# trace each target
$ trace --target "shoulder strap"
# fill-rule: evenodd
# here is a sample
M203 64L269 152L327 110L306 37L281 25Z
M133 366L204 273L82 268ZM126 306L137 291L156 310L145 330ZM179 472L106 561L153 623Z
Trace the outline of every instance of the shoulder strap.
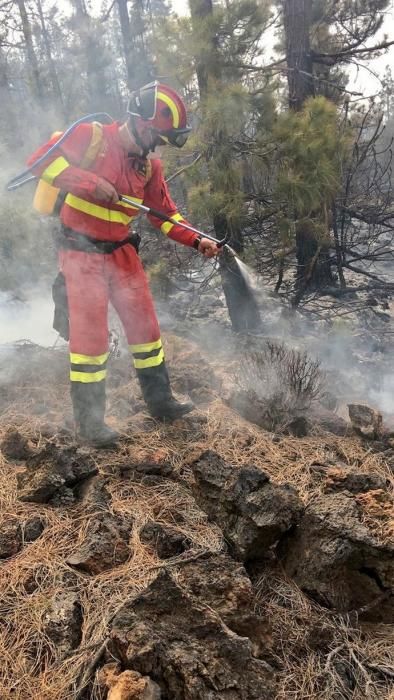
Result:
M152 161L148 158L146 162L146 184L148 183L152 176Z
M80 166L82 168L87 168L91 166L94 162L98 155L102 147L103 143L103 125L98 122L92 122L92 134L91 138L90 143L81 161Z

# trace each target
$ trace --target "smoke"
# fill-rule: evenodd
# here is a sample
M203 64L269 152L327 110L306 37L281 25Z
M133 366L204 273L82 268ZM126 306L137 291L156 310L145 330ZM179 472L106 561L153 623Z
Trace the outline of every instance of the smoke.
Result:
M31 292L30 298L22 300L10 292L0 292L0 345L12 344L22 340L26 340L39 345L47 347L51 346L56 342L58 335L52 328L53 310L53 304L49 289L45 294L41 291Z

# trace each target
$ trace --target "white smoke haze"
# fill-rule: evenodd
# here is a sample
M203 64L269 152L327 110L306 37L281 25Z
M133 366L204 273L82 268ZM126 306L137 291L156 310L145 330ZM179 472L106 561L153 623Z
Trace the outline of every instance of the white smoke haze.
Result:
M304 349L319 360L334 394L339 389L339 400L342 405L355 400L369 404L383 412L387 417L394 416L394 369L393 354L382 356L373 350L374 341L365 335L361 344L351 323L339 330L332 328L328 331L328 324L309 324L298 312L291 322L283 316L281 302L252 270L242 262L240 268L249 286L257 292L266 336L281 340L291 348ZM47 250L44 255L53 257L53 271L45 284L38 284L31 269L32 277L30 281L29 261L20 261L15 257L9 262L20 273L21 283L11 291L0 291L0 381L6 381L11 375L7 347L24 340L46 347L63 342L52 328L53 306L50 288L51 277L56 277L56 266L53 251ZM52 111L31 125L24 144L12 153L1 143L2 168L0 174L0 205L3 211L10 212L9 219L0 225L9 228L16 239L24 232L30 240L41 244L55 222L39 221L31 206L35 184L26 186L15 192L5 192L5 186L8 180L24 169L26 157L54 131L65 129L64 118ZM222 335L222 327L213 319L211 324L203 315L200 319L206 322L204 329L199 325L197 334L191 333L191 337L202 345L212 349L220 345L228 355L237 354L239 349L238 337L230 332L228 322L226 332ZM181 325L179 318L173 317L166 304L159 304L159 315L164 327L178 329ZM110 321L110 327L116 327L123 347L125 341L119 323ZM26 228L22 232L19 218L15 226L12 210L24 216L22 224ZM7 264L2 257L0 263L7 272ZM37 239L37 229L41 230L41 240ZM220 289L218 272L216 291ZM224 308L223 318L227 313Z
M53 304L49 289L47 293L31 292L31 296L25 301L18 300L9 292L0 292L0 345L15 343L22 340L26 340L45 347L50 347L56 342L58 335L52 328L53 310Z

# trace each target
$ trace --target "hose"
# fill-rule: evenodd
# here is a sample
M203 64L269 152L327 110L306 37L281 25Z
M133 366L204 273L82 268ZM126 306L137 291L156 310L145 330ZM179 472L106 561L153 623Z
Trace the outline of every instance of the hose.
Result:
M76 128L78 126L82 123L88 123L99 120L105 123L114 123L112 117L106 113L93 113L80 118L72 124L70 126L59 139L56 143L51 146L46 153L39 158L28 168L11 179L6 185L7 191L12 191L29 182L37 178L31 174L33 169L40 164L61 145Z

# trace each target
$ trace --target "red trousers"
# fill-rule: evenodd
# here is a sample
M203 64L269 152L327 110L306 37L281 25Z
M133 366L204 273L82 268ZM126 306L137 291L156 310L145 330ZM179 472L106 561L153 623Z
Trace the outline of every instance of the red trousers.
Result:
M149 286L140 260L132 245L126 245L109 254L90 253L68 250L61 250L59 256L60 268L65 276L70 316L70 352L90 356L98 356L108 352L108 303L111 302L118 314L124 328L129 345L143 344L159 340L160 331Z

